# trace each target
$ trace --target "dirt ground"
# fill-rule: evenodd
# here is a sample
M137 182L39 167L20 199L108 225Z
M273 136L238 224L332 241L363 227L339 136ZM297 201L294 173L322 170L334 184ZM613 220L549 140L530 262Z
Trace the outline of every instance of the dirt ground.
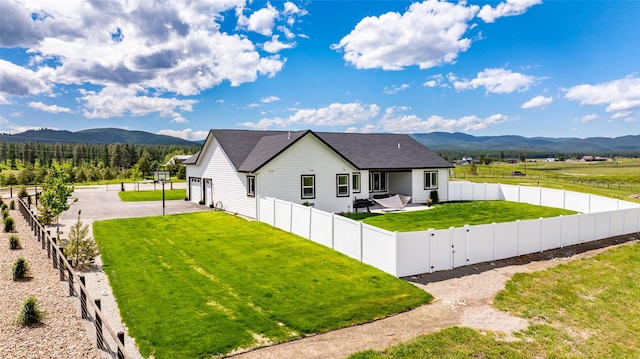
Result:
M492 304L494 296L504 287L506 283L515 273L541 271L580 258L593 256L612 247L626 243L636 243L640 236L626 235L545 252L498 261L463 267L452 270L404 278L432 294L436 298L433 302L410 311L369 323L320 334L289 342L234 355L233 358L251 359L256 358L294 358L317 359L343 358L360 351L371 349L379 350L411 339L417 336L434 332L452 326L463 326L481 330L497 331L508 335L526 328L530 323L526 320L498 310Z

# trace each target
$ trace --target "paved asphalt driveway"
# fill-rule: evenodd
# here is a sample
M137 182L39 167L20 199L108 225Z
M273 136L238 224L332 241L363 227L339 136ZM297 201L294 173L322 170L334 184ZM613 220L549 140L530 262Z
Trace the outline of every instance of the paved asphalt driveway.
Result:
M107 219L155 216L162 215L163 211L162 205L162 201L134 202L122 202L118 195L120 189L120 185L113 185L105 186L98 186L76 187L70 199L70 209L63 213L60 218L60 222L64 227L74 224L77 220L78 210L82 210L81 217L84 224L89 224L95 221ZM165 215L211 210L208 206L199 205L192 202L181 200L173 200L169 201L165 201ZM140 190L149 190L153 189L153 185L140 185ZM161 188L159 185L157 189Z

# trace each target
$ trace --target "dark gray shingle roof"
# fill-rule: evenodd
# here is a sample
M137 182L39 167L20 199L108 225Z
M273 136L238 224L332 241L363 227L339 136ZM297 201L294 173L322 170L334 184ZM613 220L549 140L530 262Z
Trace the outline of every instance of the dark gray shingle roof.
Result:
M213 130L209 133L217 139L234 166L239 172L255 172L298 140L308 134L313 135L358 169L377 170L394 170L418 168L449 168L454 166L406 134L374 134L315 132L309 130L303 131L264 131L242 130ZM183 163L188 164L195 164L199 153Z

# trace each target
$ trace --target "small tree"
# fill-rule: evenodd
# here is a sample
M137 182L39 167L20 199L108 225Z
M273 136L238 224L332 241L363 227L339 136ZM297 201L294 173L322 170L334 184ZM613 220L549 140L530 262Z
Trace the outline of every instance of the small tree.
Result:
M38 209L42 223L46 225L52 223L55 218L57 220L60 214L70 208L67 201L72 192L72 188L67 185L68 176L60 166L53 166L45 180L42 193L40 197L41 201L41 205Z
M436 190L434 190L430 192L430 199L432 204L436 204L439 203L438 191Z
M63 244L64 253L72 260L72 265L77 268L89 267L93 263L95 258L98 254L98 250L96 244L91 237L88 237L89 231L89 226L82 223L81 218L81 211L78 211L78 220L70 229L69 236L69 240Z

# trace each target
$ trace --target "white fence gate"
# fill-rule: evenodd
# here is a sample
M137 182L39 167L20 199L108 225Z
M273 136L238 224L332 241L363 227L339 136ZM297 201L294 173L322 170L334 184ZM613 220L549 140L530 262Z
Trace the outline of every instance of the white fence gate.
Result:
M391 232L337 215L301 205L272 198L260 198L258 220L324 245L398 277L451 269L466 265L508 258L582 243L620 235L640 232L640 204L581 193L537 187L529 187L498 184L482 184L463 182L449 182L449 200L503 200L575 210L581 214L503 223L496 223L445 229L414 232Z

